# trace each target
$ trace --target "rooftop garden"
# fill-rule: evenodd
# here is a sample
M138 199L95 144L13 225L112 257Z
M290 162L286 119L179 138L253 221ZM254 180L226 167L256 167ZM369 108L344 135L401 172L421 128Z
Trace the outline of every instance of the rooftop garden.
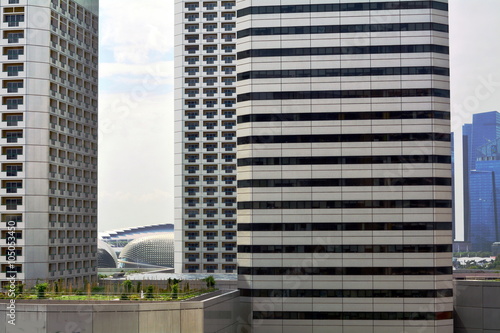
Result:
M176 279L168 279L165 287L154 285L154 281L147 281L153 284L144 284L140 281L135 282L127 280L120 283L108 284L102 286L86 282L84 289L73 288L71 284L63 287L61 282L46 283L48 282L37 283L33 288L25 289L23 285L16 285L15 296L16 299L35 299L93 301L109 301L113 300L120 301L178 301L188 299L217 290L213 276L203 279L204 283L203 288L191 288L189 282ZM12 299L8 292L0 293L0 299Z

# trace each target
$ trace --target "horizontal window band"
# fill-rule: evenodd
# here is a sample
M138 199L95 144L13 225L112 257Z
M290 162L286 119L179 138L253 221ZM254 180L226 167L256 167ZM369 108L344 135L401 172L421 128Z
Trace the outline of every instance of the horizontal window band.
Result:
M240 296L247 297L294 297L329 298L432 298L453 297L453 289L440 289L436 290L432 289L429 290L425 289L400 289L396 290L386 289L326 289L328 290L320 289L240 289Z
M237 53L237 57L239 60L251 57L279 57L302 56L342 55L369 54L381 54L404 53L432 53L449 54L449 47L441 45L431 44L416 44L414 45L390 45L368 46L350 46L328 47L298 48L252 49L241 51Z
M304 135L276 135L254 136L245 136L237 138L237 145L254 144L290 143L311 143L332 142L336 143L355 142L389 142L412 141L438 141L449 142L452 136L448 133L364 133L362 134L326 134Z
M242 38L250 36L288 35L313 34L325 34L330 33L334 34L345 33L382 32L422 31L428 31L449 32L449 28L448 25L431 22L416 22L414 23L399 23L377 24L364 24L342 25L303 26L271 27L248 28L237 32L237 37Z
M453 319L452 311L440 312L359 312L322 312L318 311L310 312L305 311L291 312L276 312L253 311L253 319L260 320L409 320L413 321L420 320L449 320Z
M432 111L401 111L369 112L329 112L307 113L292 113L270 114L250 114L238 116L238 123L257 122L277 122L300 121L323 121L376 120L409 119L439 119L450 120L450 112L440 111Z
M325 156L303 157L266 157L244 158L238 159L238 166L261 165L318 165L331 164L335 165L340 164L344 165L347 164L411 164L430 163L451 164L451 157L447 155L383 155L381 156Z
M260 179L238 180L238 188L247 188L252 187L256 188L261 187L318 187L361 186L451 186L451 178L429 177L417 177L415 178L333 178L335 179L328 178L324 179L320 178L292 179Z
M392 253L445 253L452 252L452 244L426 245L404 245L238 245L238 253L321 253Z
M340 223L329 222L327 223L288 223L238 223L237 225L238 231L255 231L253 232L265 231L349 231L426 231L441 230L452 231L452 222L362 222Z
M246 267L238 266L238 274L245 275L274 275L278 276L289 275L452 275L452 266L436 267Z
M365 2L355 3L344 3L340 4L336 3L330 4L293 5L255 6L243 8L237 11L237 17L242 17L248 15L271 14L302 13L325 12L359 11L401 10L426 9L434 9L444 11L448 11L448 4L438 1L381 1L379 2L373 2L369 3Z
M329 201L315 200L313 201L241 201L237 203L238 209L323 209L356 209L371 208L375 209L394 208L452 208L452 200L351 200L337 201L333 200Z
M342 77L365 76L376 76L399 75L436 75L449 76L449 68L430 66L422 66L420 67L396 67L374 68L345 68L309 69L287 70L248 71L242 73L238 73L238 81L250 79L291 78L301 78L324 77Z
M420 89L392 89L370 90L346 90L324 91L287 91L265 92L255 92L239 94L237 98L239 102L258 100L292 100L315 99L333 99L368 98L392 98L425 97L435 97L450 98L450 90L431 88L422 88Z

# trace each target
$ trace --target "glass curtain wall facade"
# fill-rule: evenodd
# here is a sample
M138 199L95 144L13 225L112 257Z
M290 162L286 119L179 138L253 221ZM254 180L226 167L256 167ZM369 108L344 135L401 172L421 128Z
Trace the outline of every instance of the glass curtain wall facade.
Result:
M497 172L492 171L482 170L473 170L470 174L470 181L471 183L469 196L470 202L470 212L471 220L470 241L472 246L471 251L491 251L491 245L497 240L497 206L495 178L498 178L498 171L500 171L500 163L497 162Z
M38 281L59 281L65 285L82 286L85 281L92 282L97 280L97 93L98 47L98 1L46 0L0 0L2 64L1 81L1 132L0 179L2 183L0 194L1 234L0 281L4 286L11 279L30 287Z
M470 228L469 234L472 251L484 251L488 252L492 251L492 243L500 241L500 218L499 214L500 210L500 154L497 149L500 143L500 137L476 150L475 170L470 171L469 178L470 182L469 186Z
M493 222L479 221L481 215L479 207L485 205L477 198L489 196L487 187L482 190L480 184L482 184L485 174L476 172L483 169L482 167L485 160L497 159L497 152L486 149L492 146L500 137L500 112L494 111L481 113L474 114L472 124L463 124L462 131L463 170L464 216L464 241L471 243L471 251L491 251L491 249L487 250L473 250L478 248L485 248L484 242L481 242L482 245L473 245L480 239L477 232L480 225L485 223L490 224ZM479 184L474 182L479 180ZM486 170L492 170L488 168Z
M236 56L235 1L199 1L177 0L175 4L175 93L176 154L175 225L175 272L208 273L236 273L236 86Z
M245 314L240 327L242 332L447 332L452 333L452 230L449 110L448 7L446 1L278 1L242 0L237 2L238 56L238 283Z

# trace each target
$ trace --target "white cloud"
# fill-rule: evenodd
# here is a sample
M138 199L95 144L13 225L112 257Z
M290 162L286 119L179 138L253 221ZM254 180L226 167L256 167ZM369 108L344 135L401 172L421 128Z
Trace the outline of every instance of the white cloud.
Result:
M173 92L158 94L154 91L144 91L140 92L114 93L104 92L100 94L99 119L99 231L155 223L173 222L174 165L173 160L174 123L173 114Z
M118 2L114 0L100 0L100 15L102 24L100 29L101 47L112 50L115 60L120 63L129 63L142 64L154 60L151 55L154 53L166 54L172 51L173 45L173 25L174 17L173 10L174 6L173 1L143 0L139 1L135 0L121 0Z
M118 75L123 76L129 75L138 76L149 76L161 78L168 78L173 80L173 61L160 61L162 62L157 62L138 64L107 63L101 63L100 65L99 72L100 78L105 78L114 76Z

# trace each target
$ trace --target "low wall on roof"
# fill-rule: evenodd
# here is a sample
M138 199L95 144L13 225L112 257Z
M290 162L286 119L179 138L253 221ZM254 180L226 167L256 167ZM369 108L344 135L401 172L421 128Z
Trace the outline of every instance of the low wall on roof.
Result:
M32 332L43 333L69 332L90 333L109 333L113 332L130 333L236 333L239 304L239 291L233 291L221 291L199 297L186 301L156 302L146 301L62 301L40 300L16 300L15 307L15 326L8 323L9 317L8 300L0 300L0 333Z
M482 281L454 280L454 333L500 333L500 281Z

